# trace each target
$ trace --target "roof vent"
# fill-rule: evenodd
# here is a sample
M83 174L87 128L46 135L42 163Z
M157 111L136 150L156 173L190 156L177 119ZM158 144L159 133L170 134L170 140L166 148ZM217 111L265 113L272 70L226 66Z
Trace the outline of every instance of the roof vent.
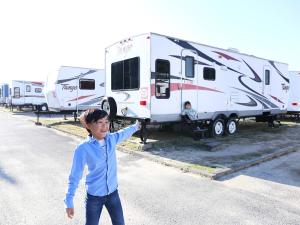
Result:
M228 51L237 53L241 52L236 48L231 48L231 47L227 49Z

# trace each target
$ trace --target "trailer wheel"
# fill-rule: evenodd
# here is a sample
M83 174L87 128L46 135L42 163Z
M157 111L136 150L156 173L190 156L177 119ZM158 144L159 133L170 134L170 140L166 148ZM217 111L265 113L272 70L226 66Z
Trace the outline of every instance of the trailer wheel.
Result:
M101 105L102 110L106 111L110 119L114 119L116 117L117 111L117 106L115 100L111 97L106 98L108 99L103 100L103 101Z
M214 120L211 126L211 133L213 137L219 137L223 135L225 130L224 121L223 119L219 118L218 118Z
M233 118L229 118L229 119L226 124L226 134L231 135L235 134L237 130L237 123L235 119Z
M41 111L43 111L43 112L48 110L47 104L44 104L40 106Z

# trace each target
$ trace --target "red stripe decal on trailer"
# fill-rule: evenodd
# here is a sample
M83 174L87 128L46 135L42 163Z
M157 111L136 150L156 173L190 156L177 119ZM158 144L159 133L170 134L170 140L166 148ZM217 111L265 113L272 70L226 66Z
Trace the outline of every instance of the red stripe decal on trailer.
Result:
M182 90L196 90L207 91L211 91L215 92L224 93L224 92L214 89L202 86L190 84L182 84ZM176 91L180 90L180 83L171 83L170 89L171 93L172 91ZM155 94L155 84L151 84L151 96L154 96Z
M183 88L181 89L186 90L198 90L211 91L215 92L224 93L224 92L214 89L202 86L190 84L183 84ZM172 89L172 84L171 86L171 91Z
M220 56L218 57L221 58L223 57L228 60L231 60L240 61L234 58L233 57L221 52L215 51L211 51L216 53Z
M273 99L283 104L284 104L281 100L274 96L270 95Z
M78 99L79 100L92 96L96 95L94 93L93 95L81 96L80 96L77 98L72 99L66 102L76 101Z

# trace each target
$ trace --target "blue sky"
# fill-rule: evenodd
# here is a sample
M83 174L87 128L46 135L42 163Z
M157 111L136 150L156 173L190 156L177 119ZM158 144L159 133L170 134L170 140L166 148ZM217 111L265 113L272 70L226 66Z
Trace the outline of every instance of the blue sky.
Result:
M96 68L104 68L104 48L117 41L130 36L150 31L227 49L231 47L236 48L244 53L288 63L290 70L300 70L300 61L298 55L300 51L300 31L299 27L300 17L300 1L294 0L189 0L182 1L176 0L150 0L105 1L97 0L15 0L13 1L0 1L0 65L1 69L0 82L8 82L13 79L44 81L47 75L55 68L62 65Z

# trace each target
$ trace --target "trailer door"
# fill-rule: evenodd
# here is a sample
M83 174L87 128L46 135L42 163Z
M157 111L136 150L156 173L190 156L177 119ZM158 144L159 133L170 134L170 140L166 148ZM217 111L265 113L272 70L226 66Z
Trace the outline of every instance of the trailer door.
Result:
M197 65L198 57L197 53L192 50L187 49L183 49L181 55L181 77L182 75L181 84L181 100L180 102L182 110L184 107L184 102L189 101L194 109L198 109L198 100L197 89L198 69Z

